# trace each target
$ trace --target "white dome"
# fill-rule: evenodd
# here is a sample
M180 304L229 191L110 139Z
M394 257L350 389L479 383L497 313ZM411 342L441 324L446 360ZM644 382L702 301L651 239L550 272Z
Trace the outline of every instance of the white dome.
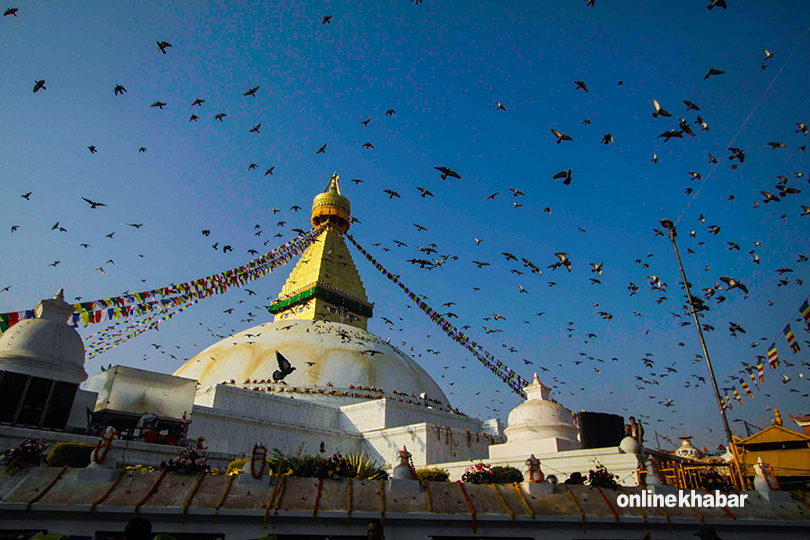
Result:
M305 320L269 322L230 336L204 350L178 369L174 375L198 380L203 387L230 382L243 388L282 391L296 390L294 397L322 401L340 406L377 397L384 397L419 403L419 397L423 392L429 400L428 405L445 408L449 405L448 399L430 375L410 357L367 331L350 325L332 322ZM283 379L286 386L272 383L273 372L279 369L276 357L277 350L297 369ZM371 387L385 392L358 392L357 387Z
M536 374L531 384L524 388L527 400L513 409L508 416L508 427L504 430L510 443L522 441L532 441L551 438L565 439L576 443L579 430L574 424L572 413L560 404L548 399L550 389L541 383Z
M23 320L13 326L0 336L0 369L55 380L79 384L89 377L84 369L85 350L82 339L76 330L67 325L67 318L73 311L73 307L64 302L62 290L52 299L42 300L36 309L36 318Z

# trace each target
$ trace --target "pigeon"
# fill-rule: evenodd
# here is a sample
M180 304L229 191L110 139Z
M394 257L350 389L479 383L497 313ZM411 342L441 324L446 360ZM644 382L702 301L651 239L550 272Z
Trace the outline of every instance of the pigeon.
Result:
M17 12L20 10L17 8L9 8L4 12L4 16L7 16L12 15L15 17L17 17Z
M682 138L683 136L681 132L679 131L672 130L668 130L658 136L659 138L661 137L665 137L665 143L669 141L670 138Z
M613 137L609 132L602 137L601 144L614 144L614 139Z
M716 75L720 75L725 73L725 71L718 70L713 67L710 68L710 69L704 77L704 80L709 78L709 76ZM718 0L718 1L722 1L724 5L726 3L722 0Z
M800 128L794 132L797 133L803 133L804 136L807 136L808 132L808 127L803 123L796 123L796 125Z
M506 108L501 103L496 101L495 103L497 104L497 110L501 110L506 111Z
M590 91L584 81L574 81L576 85L576 89L582 89L586 92Z
M698 106L694 103L690 101L684 100L683 102L687 107L687 112L690 110L694 110L698 111L700 110Z
M163 41L161 42L157 42L159 49L164 55L167 54L165 49L172 46L172 45L167 42Z
M198 98L194 100L194 102L190 105L193 106L201 106L205 101L204 99L200 99Z
M727 6L725 0L710 0L710 5L708 6L708 10L712 10L715 7L722 7L723 9L727 9Z
M652 157L651 161L656 164L658 163L658 157L656 153L653 153L653 157Z
M242 95L245 96L249 96L256 97L256 92L259 88L259 86L256 87L252 88L251 88Z
M272 377L274 382L278 382L283 380L287 376L298 368L291 366L290 362L283 356L280 352L276 351L276 357L279 367L279 369L273 372Z
M35 81L35 84L33 89L33 93L37 93L40 89L44 90L48 89L44 86L45 84L45 80L37 80L39 81Z
M359 123L363 124L365 128L366 127L367 127L371 120L370 118L364 121L360 121Z
M745 285L735 279L731 277L720 277L719 280L725 282L727 286L727 291L737 288L743 291L747 297L749 291Z
M361 147L369 149L374 149L375 147L369 142L362 144Z
M572 180L572 169L568 169L567 171L561 171L555 175L554 174L554 179L564 178L563 184L566 185L570 185L570 184Z
M219 113L215 115L215 119L220 120L218 121L223 122L223 118L227 116L227 114L223 113Z
M563 141L571 141L572 139L571 137L557 130L552 128L551 131L557 139L555 144L559 144Z
M324 16L322 21L322 25L327 24L331 24L331 21L332 15L327 15L329 16Z
M740 163L744 162L745 158L745 154L744 153L741 149L737 148L729 148L733 155L729 156L729 160L738 159Z
M260 133L261 123L259 123L251 128L249 131L249 133Z
M95 202L83 197L81 198L86 202L91 205L91 209L94 209L100 206L107 206L106 204Z
M166 103L158 101L156 101L156 102L150 105L150 107L156 107L162 110L163 110L163 107L167 105Z
M118 84L114 87L114 95L116 95L116 96L120 94L126 93L127 91L122 85Z
M321 153L325 153L325 149L326 149L328 143L326 144L324 144L317 152L316 150L316 155Z
M25 200L30 200L30 196L32 195L32 192L29 192L21 196L21 197L27 199Z
M781 148L786 148L786 144L781 142L773 141L771 142L767 143L772 149Z
M395 114L396 114L394 109L390 109L385 112L386 117L387 116L392 116Z
M460 175L456 172L446 167L441 166L439 167L433 167L443 173L442 174L441 179L444 180L449 176L459 179L461 179Z
M695 124L701 126L701 130L704 131L709 131L709 127L707 123L704 121L700 115L698 115Z
M655 119L659 116L667 117L671 117L672 115L661 107L657 100L653 99L654 113L653 111L652 115Z
M190 117L189 122L194 121L198 121L199 117L197 115L193 114Z

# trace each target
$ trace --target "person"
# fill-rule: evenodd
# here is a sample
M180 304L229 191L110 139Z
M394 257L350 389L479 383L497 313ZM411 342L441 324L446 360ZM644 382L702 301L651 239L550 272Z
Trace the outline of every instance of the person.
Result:
M152 523L147 518L139 517L132 517L129 521L125 529L125 540L151 540Z
M367 532L367 540L382 540L384 537L384 527L382 521L379 519L373 519L368 523Z
M702 525L694 535L702 540L721 540L716 531L713 527L704 525Z
M564 484L573 485L580 485L584 484L584 479L580 472L572 472L569 478L564 481Z
M629 419L631 430L631 437L635 439L641 446L643 442L643 434L644 432L640 422L637 423L635 417L631 416Z

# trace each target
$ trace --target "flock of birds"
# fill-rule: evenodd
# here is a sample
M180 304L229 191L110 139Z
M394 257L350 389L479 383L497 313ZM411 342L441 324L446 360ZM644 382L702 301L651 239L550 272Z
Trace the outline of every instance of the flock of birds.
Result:
M483 270L495 263L496 258L503 257L498 266L508 265L508 275L498 278L502 284L511 283L510 279L516 278L514 286L517 293L531 299L540 283L552 288L564 281L566 274L575 274L576 278L581 277L581 272L573 272L576 267L589 265L587 284L596 287L603 286L603 274L610 275L611 261L581 261L562 251L545 254L532 253L490 252L484 239L474 238L476 249L480 249L482 255L465 262L452 253L442 253L437 243L427 241L430 232L427 226L413 223L416 232L425 234L426 241L421 245L410 245L404 240L390 239L390 245L380 242L372 244L384 252L416 250L411 254L405 255L402 260L421 269L430 271L443 269L455 263L473 265L478 270ZM680 327L693 325L692 314L686 302L682 283L674 295L670 293L670 286L651 269L652 254L634 259L639 269L639 279L627 283L628 297L638 294L642 287L636 283L645 280L656 305L675 304L670 313ZM685 111L667 125L664 119L675 118L669 105L652 98L651 116L665 125L659 137L666 143L678 139L697 137L710 129L707 119L710 112L691 100L682 100ZM635 376L637 390L645 393L649 399L674 413L676 409L676 386L672 384L664 385L666 379L679 373L678 362L655 362L653 353L648 352L640 360L640 365L631 369L641 369L640 374ZM692 303L699 318L704 316L711 308L710 301L718 305L726 301L730 294L741 294L748 298L750 285L733 276L716 275L713 286L702 289L702 298L696 294ZM762 205L780 204L784 205L802 192L796 185L797 181L808 180L802 171L777 175L773 187L761 190L762 199L752 201L753 209ZM721 224L706 224L706 217L702 214L687 234L694 244L686 249L687 255L695 255L695 246L703 246L707 241L721 233ZM797 139L792 141L771 140L764 145L774 151L785 151L792 147L806 154L804 139L808 133L808 126L802 122L795 122ZM572 361L575 366L589 367L595 374L601 375L605 364L616 362L632 362L628 359L600 358L594 353L582 351L579 359ZM252 232L255 241L261 241L263 234L268 233L262 247L275 247L274 239L283 239L288 220L282 217L274 224L277 231L273 234L263 229L261 224L256 224ZM495 327L498 322L508 320L506 315L493 313L476 324L466 324L460 328L465 331L481 329L486 335L503 333L503 329ZM759 265L761 260L757 250L763 243L724 238L726 249L733 251L747 250L753 264ZM572 320L564 329L570 339L581 335L583 345L594 345L600 337L595 329L578 329ZM433 165L441 180L447 182L462 180L463 171L455 165L450 166L446 163ZM803 279L791 278L795 268L781 267L772 270L778 277L777 287L803 285ZM501 343L508 360L514 354L526 365L548 373L550 368L522 356L517 348L507 343ZM749 148L729 147L727 158L732 171L744 165ZM198 122L209 104L205 98L196 97L187 105L190 109L188 122ZM731 374L724 382L723 390L729 390L741 377L756 371L756 365L742 361L739 372ZM514 186L504 196L511 196L511 204L516 209L524 206L525 192ZM802 218L810 216L810 206L798 205L801 211L786 208L779 219L786 220L794 216ZM695 374L683 377L682 384L684 388L697 388L706 384L705 377ZM566 186L571 185L575 177L573 167L558 172L551 177ZM81 197L88 209L101 212L122 204L104 203ZM571 136L556 128L551 128L552 144L563 145L573 141ZM237 332L233 327L228 335L224 329L232 319L215 328L205 327L212 337L223 339ZM249 84L242 94L243 99L259 99L261 85ZM748 334L746 330L737 322L729 321L728 333L733 338ZM272 164L260 168L258 163L250 162L247 171L264 170L264 176L273 175L277 166ZM213 249L226 254L234 251L233 246L221 239L210 245ZM593 302L595 313L604 321L612 321L617 314L602 310L598 302ZM221 108L205 113L216 122L224 123L229 116ZM615 145L615 136L609 132L591 138L603 145ZM258 315L252 311L266 310L267 305L255 305L239 323L251 323ZM113 97L126 100L127 89L117 82L111 85ZM572 91L588 93L591 89L585 80L577 80L572 82ZM286 360L279 360L279 381L294 370ZM380 190L388 200L402 199L402 194L392 187ZM172 44L166 41L157 41L157 53L164 55L171 54ZM417 187L414 195L422 198L435 197L431 187ZM393 331L402 331L404 326L402 317L399 324L386 317L381 319ZM33 93L51 92L43 79L34 81ZM417 358L424 354L439 355L439 351L428 348L423 353L411 346L410 355ZM725 71L712 67L705 73L704 80L724 75ZM765 336L751 342L752 349L770 345L769 337ZM111 258L95 269L103 276L115 263ZM766 49L759 70L765 70L774 54ZM175 105L157 99L150 107L160 110ZM706 176L705 172L689 171L690 181L700 181ZM61 234L68 232L64 222L57 222L51 230ZM707 165L716 166L720 163L713 153L707 151ZM708 8L727 8L725 0L712 0ZM262 122L251 125L247 132L257 135L261 133ZM554 386L560 390L568 383L555 376L551 376ZM510 114L505 105L495 100L495 109L500 114ZM20 196L28 203L36 199L36 192L29 191ZM358 120L361 132L370 126L373 118ZM327 154L327 143L312 149L315 155ZM804 378L803 374L793 378L783 374L782 382L786 384ZM805 398L810 396L805 387L789 389ZM88 143L87 148L91 154L97 154L103 147ZM448 319L461 319L459 315L451 310L441 314ZM703 322L701 328L705 333L717 330L713 325ZM796 264L808 263L808 257L797 252ZM651 233L666 240L667 234L656 227ZM18 8L9 8L3 15L17 17ZM145 223L125 223L129 227L139 231ZM488 409L497 414L503 411L493 405L502 404L493 401ZM321 25L331 24L333 15L323 16ZM494 192L486 197L486 201L493 201L502 192ZM685 188L685 196L696 195L694 187ZM369 140L360 147L369 150L376 148ZM385 110L385 117L396 116L395 108ZM697 364L705 360L698 353L691 362ZM10 227L12 235L20 229L23 225L15 224ZM245 251L252 256L259 255L259 250L252 248ZM92 248L88 242L76 243L83 249ZM356 178L350 181L357 186L363 185L363 180ZM659 156L653 152L651 162L659 164ZM201 234L207 238L214 233L206 228ZM223 312L231 316L237 307L230 307ZM452 308L455 302L444 302L441 307ZM582 126L590 126L591 120L587 118L582 121ZM289 211L294 213L302 209L298 206L292 206ZM643 317L642 312L632 311L633 317ZM137 153L146 153L148 148L140 146ZM543 212L551 215L552 207L544 207ZM291 228L290 232L302 234L304 230ZM62 262L56 259L49 266L56 267ZM754 358L764 361L765 355L756 354ZM0 289L0 293L10 291L10 285ZM273 217L283 211L272 208ZM105 237L112 240L115 234L114 230ZM407 349L408 343L403 339L399 344ZM565 268L563 275L555 274L556 270ZM542 317L545 312L537 312L534 317ZM686 118L692 111L696 116L691 119ZM247 289L248 296L256 295L253 291ZM802 361L803 367L810 367L810 363ZM579 233L588 233L585 229L579 227ZM705 266L705 272L712 272L711 267ZM595 0L588 0L588 5L593 6ZM523 320L526 325L532 324L531 320ZM735 195L729 195L729 200L735 200ZM474 287L472 291L479 291L481 287ZM641 418L652 419L642 413ZM420 295L426 301L431 300L426 296ZM154 344L156 352L161 347ZM583 385L578 391L587 390ZM237 304L246 303L243 298ZM444 365L444 371L452 366ZM544 276L555 276L546 280ZM789 360L786 365L793 368ZM686 343L678 343L682 348Z

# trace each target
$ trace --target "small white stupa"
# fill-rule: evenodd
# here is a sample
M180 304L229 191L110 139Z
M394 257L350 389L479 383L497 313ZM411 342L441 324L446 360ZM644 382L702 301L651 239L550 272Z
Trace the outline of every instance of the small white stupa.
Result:
M74 307L64 301L64 292L61 288L51 299L43 299L35 309L35 318L23 320L10 328L0 338L0 369L46 379L79 384L89 378L84 368L85 358L85 350L82 339L77 330L67 325L67 319L74 311Z
M508 417L508 426L504 431L507 437L507 443L489 446L490 459L502 459L521 456L535 455L581 449L581 445L578 439L579 429L574 425L572 412L560 404L549 399L551 389L543 384L535 372L532 382L524 388L527 400L512 410Z

